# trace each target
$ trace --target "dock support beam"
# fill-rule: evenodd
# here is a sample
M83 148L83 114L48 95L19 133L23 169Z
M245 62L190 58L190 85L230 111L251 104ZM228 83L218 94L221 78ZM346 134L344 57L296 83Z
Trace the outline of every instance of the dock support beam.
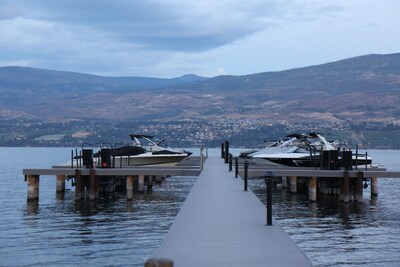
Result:
M355 201L359 203L362 203L363 201L363 173L358 171L355 186Z
M27 201L38 201L39 199L39 175L28 175L27 182L28 182L28 186Z
M89 199L92 200L97 199L98 195L98 187L97 178L95 173L95 169L90 169L90 173L89 190Z
M144 192L144 182L145 176L143 175L139 175L138 180L138 191L140 192Z
M349 174L346 170L344 173L343 179L341 185L340 191L339 200L345 202L343 203L348 203L350 198L349 196L350 192L349 185L350 185L349 178Z
M149 176L151 175L147 176L147 190L150 191L152 190L153 184L153 176Z
M297 193L297 177L295 176L291 176L290 179L290 192L293 193Z
M282 188L287 188L287 176L282 176L281 179L282 179L281 184L282 182Z
M133 188L134 181L133 176L127 176L126 179L126 186L127 196L127 200L132 200L133 198L133 190L134 186Z
M65 191L65 180L66 176L64 175L57 175L56 178L56 192L59 193L64 193Z
M85 191L84 178L81 174L81 172L80 170L76 170L75 175L75 201L78 201L84 199Z
M371 177L370 186L371 184L371 196L373 197L378 195L378 178L376 177Z
M316 201L317 199L317 177L310 177L309 180L309 200L312 201Z

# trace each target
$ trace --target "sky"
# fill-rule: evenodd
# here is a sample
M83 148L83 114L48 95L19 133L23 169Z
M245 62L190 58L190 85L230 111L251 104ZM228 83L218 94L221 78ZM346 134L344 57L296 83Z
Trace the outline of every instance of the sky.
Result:
M0 66L20 66L87 73L108 76L137 76L170 78L188 74L194 74L209 77L220 75L239 75L282 70L321 64L367 54L387 54L400 52L400 0L202 0L109 0L0 0Z

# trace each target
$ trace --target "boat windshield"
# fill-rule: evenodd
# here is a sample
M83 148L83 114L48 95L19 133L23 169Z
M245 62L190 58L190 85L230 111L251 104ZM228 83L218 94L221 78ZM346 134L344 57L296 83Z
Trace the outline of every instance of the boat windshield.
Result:
M292 148L291 146L287 152L288 153L306 153L310 152L306 149L301 147L293 146Z

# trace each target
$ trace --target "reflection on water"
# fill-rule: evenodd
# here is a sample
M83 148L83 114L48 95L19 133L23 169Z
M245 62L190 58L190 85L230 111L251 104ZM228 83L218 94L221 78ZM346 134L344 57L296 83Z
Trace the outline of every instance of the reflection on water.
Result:
M160 186L154 185L152 191L134 195L133 201L126 201L125 195L115 194L102 195L97 201L75 201L75 192L68 182L65 195L55 194L55 177L40 177L40 202L26 202L26 194L27 186L21 173L22 168L35 167L45 167L69 160L70 149L18 148L0 148L0 247L0 266L81 266L85 265L102 266L143 266L144 261L154 255L162 243L170 226L196 178L192 177L170 177ZM291 236L316 266L399 266L400 256L400 179L385 178L378 181L379 194L377 198L370 199L369 188L364 191L364 203L339 203L336 197L318 195L318 202L309 202L306 194L293 195L278 187L273 189L273 214L280 224ZM400 151L370 151L376 162L383 162L389 170L399 170L398 158L400 158ZM250 187L265 202L265 180L250 180ZM215 156L220 152L216 149Z
M273 191L273 215L285 231L289 233L299 246L311 260L315 266L399 266L400 258L400 202L397 196L400 190L400 180L396 179L385 178L379 180L380 195L371 199L369 188L364 190L364 203L340 203L337 196L318 195L317 203L308 201L307 194L292 194L276 185ZM266 204L266 187L263 179L251 180L251 188L255 194Z
M53 193L40 198L54 198L54 202L49 204L31 202L27 203L22 219L20 228L14 229L7 239L8 247L4 249L10 260L3 263L7 266L51 265L53 264L64 265L127 266L142 266L146 259L152 257L160 246L171 224L194 181L196 177L170 177L160 186L154 186L152 191L134 195L133 201L127 201L124 194L113 193L101 195L99 199L91 201L74 201L74 191L68 190L62 200ZM11 257L18 252L34 250L29 259L16 259ZM24 239L22 250L20 243ZM21 236L23 228L25 235Z
M75 192L70 183L66 183L66 194L56 194L56 188L55 177L43 175L40 179L40 202L26 202L27 185L22 174L22 168L37 167L46 167L68 160L70 149L61 148L55 149L31 148L0 148L0 208L0 266L143 266L144 261L154 255L162 243L171 224L197 177L171 177L166 179L161 186L154 185L153 190L140 194L135 194L133 201L127 201L124 194L112 194L102 195L95 201L75 201Z

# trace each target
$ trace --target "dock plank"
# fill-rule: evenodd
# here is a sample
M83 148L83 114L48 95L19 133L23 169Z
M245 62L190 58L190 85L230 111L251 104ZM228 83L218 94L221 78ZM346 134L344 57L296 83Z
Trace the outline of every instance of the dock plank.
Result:
M271 266L312 266L309 260L299 248L282 229L274 219L273 226L266 226L266 209L257 197L250 191L244 192L243 187L243 181L239 178L234 178L234 172L228 172L227 165L224 165L222 159L211 157L206 160L204 169L198 178L170 229L168 234L156 257L161 258L168 258L174 261L174 266Z

